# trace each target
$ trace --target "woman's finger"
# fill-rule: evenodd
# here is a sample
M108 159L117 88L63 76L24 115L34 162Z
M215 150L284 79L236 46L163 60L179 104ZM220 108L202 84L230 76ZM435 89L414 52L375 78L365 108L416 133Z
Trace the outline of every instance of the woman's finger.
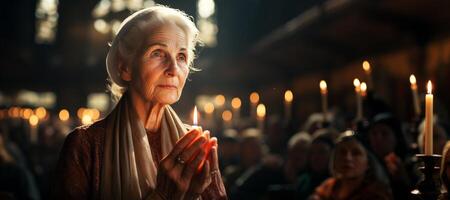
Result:
M195 153L200 149L202 149L207 142L206 138L202 137L197 138L192 144L184 148L184 150L177 156L180 157L183 161L187 161L186 162L191 160L194 159Z
M194 129L187 133L181 138L180 138L174 146L172 150L167 157L168 157L169 160L176 160L178 155L183 151L185 147L189 145L192 141L194 139L198 136L199 132L198 130Z
M182 179L186 181L190 181L191 180L193 175L195 174L197 169L199 165L202 161L206 153L204 149L199 149L196 153L194 159L189 162L185 164L181 177ZM176 167L178 167L177 165Z
M220 169L219 168L218 154L217 149L218 145L217 144L217 138L214 137L210 139L215 142L213 146L212 146L209 155L210 153L210 158L211 168L213 171L216 170Z

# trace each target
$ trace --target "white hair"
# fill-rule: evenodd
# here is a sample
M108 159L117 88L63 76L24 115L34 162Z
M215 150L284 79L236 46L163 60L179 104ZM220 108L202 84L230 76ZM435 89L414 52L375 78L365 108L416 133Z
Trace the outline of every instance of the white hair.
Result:
M106 58L106 65L110 83L109 89L116 100L120 98L128 86L127 82L121 79L118 67L121 62L131 64L143 47L144 41L147 35L151 33L152 30L161 26L161 25L172 24L182 29L186 35L188 40L188 65L190 68L195 57L195 48L198 42L198 35L199 31L192 20L192 18L182 11L164 6L160 5L150 7L140 10L127 17L121 24L118 33L112 42Z

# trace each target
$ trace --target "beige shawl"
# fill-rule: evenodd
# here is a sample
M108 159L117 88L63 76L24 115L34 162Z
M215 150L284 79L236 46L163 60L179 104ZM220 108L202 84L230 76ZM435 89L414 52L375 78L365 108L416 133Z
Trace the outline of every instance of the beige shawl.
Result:
M131 103L129 95L125 94L108 117L105 138L105 144L100 184L101 199L134 199L142 199L149 195L156 186L157 169L155 165L158 164L153 159L146 131ZM177 141L187 130L185 126L170 106L165 106L163 116L161 123L161 147L163 157L169 153Z

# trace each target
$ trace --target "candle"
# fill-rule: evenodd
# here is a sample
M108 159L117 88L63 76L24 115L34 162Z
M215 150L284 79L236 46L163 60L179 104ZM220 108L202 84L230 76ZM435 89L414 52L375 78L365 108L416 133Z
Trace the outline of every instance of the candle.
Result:
M208 103L205 103L203 109L206 114L206 119L208 126L209 127L213 127L215 125L213 116L215 108L214 109L214 104L210 102L206 102Z
M33 143L37 143L38 135L37 129L39 122L39 117L36 115L34 114L30 116L29 120L28 120L31 127L30 130L30 142Z
M361 95L363 98L367 96L367 84L364 82L362 82L360 86L361 91Z
M260 98L258 93L256 92L252 92L250 95L249 100L250 98L250 114L252 119L255 119L257 117L256 114L256 107L258 103Z
M362 63L363 69L367 77L367 82L368 82L367 84L370 90L371 89L373 88L373 84L371 72L372 71L371 68L370 63L366 60Z
M223 107L225 103L226 100L224 95L220 94L218 96L217 94L214 100L217 110L217 114L219 117L221 113L224 108Z
M327 99L328 94L327 85L326 81L322 80L321 80L319 85L321 94L322 109L324 122L325 122L329 121L327 119L328 100Z
M262 133L264 129L264 124L266 112L266 108L264 104L259 104L257 107L257 120L258 124L257 125L258 129L260 129Z
M421 111L419 99L417 85L416 81L416 77L412 74L409 79L410 80L411 88L412 93L413 97L414 110L416 117L420 117L421 113Z
M433 153L433 102L432 85L431 81L428 81L427 88L427 92L425 100L426 104L425 113L425 119L424 146L424 150L426 155L432 155Z
M232 111L233 117L233 121L235 125L237 125L239 121L240 115L240 108L242 104L241 100L239 99L241 98L236 97L232 99L231 104L233 112Z
M358 120L362 119L363 115L362 106L362 100L360 92L361 92L360 83L359 79L355 78L353 82L354 86L355 86L356 102L357 105L355 106L357 107L356 118Z
M193 117L193 123L192 127L193 129L197 129L199 132L203 134L203 131L201 126L198 126L198 113L196 105L194 108Z
M233 118L233 115L231 111L227 110L226 110L222 113L223 125L224 129L229 128L231 127L231 123Z
M286 120L290 120L292 113L292 106L293 96L293 92L290 90L286 90L284 94L284 104L285 112L284 110Z

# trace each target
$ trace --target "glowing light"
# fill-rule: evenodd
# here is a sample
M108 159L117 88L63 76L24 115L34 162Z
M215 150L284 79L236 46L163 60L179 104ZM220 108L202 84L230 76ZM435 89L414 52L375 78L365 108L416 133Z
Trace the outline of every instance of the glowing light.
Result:
M95 109L90 109L91 113L91 116L94 121L98 120L100 117L100 112L99 110L94 108Z
M209 102L204 105L204 110L207 114L211 114L213 113L215 108L214 109L214 104Z
M225 96L223 95L218 95L215 97L215 101L216 105L221 106L223 106L225 103Z
M29 108L25 108L27 109L23 109L22 118L25 119L29 119L33 113L33 110Z
M252 104L256 104L258 103L260 98L258 93L256 92L252 92L250 95L250 101Z
M70 116L70 114L68 110L66 109L62 109L59 113L59 118L61 121L65 121L69 120Z
M414 74L411 74L409 78L410 83L412 84L416 84L416 76L415 78Z
M371 68L370 63L368 61L364 61L362 65L363 66L363 70L366 72L370 72Z
M286 92L285 90L284 96L284 100L287 102L292 102L293 100L293 92L291 90L287 90Z
M237 97L236 97L232 99L231 104L234 109L237 109L241 107L241 100Z
M91 124L93 121L91 116L89 115L83 115L82 118L82 124L85 125Z
M105 34L109 32L110 28L108 24L103 20L102 19L99 19L95 20L94 24L94 28L99 32L103 34Z
M79 108L77 111L77 115L80 120L83 118L85 108Z
M36 116L40 119L42 119L46 117L47 112L45 108L43 107L38 107L35 111Z
M431 94L432 92L432 84L430 80L429 80L427 84L427 94Z
M321 80L319 85L321 92L321 93L326 94L327 92L327 85L326 81L322 80Z
M198 113L196 105L194 108L193 117L193 125L196 126L198 125Z
M33 115L30 116L29 120L29 124L32 126L36 126L39 122L39 118L38 116L33 114Z
M353 84L355 87L355 91L358 92L360 91L360 83L359 79L355 78L353 82Z
M260 118L264 118L266 114L266 108L264 104L259 104L257 107L257 116Z
M211 16L215 13L215 4L213 0L199 0L197 5L198 11L199 16L203 18L207 18Z
M36 17L36 30L35 41L38 43L52 43L54 40L56 35L56 31L58 19L58 0L39 0L37 4L35 15Z
M225 110L222 114L222 119L225 121L231 121L232 119L232 112L228 110Z
M361 86L361 92L366 92L367 88L367 84L364 82L362 82L360 88Z

